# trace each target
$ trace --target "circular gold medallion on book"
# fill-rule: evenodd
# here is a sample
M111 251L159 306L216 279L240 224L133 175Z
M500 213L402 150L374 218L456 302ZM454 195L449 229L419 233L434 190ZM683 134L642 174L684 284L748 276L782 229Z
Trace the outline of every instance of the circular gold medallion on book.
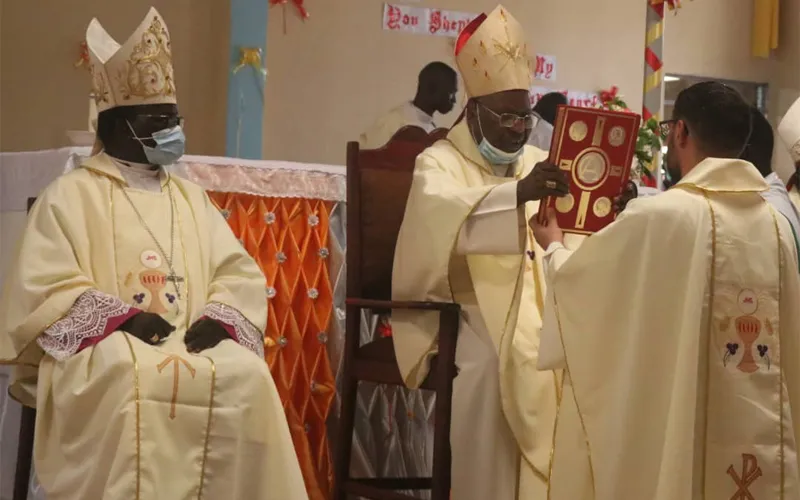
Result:
M556 199L555 203L555 207L558 212L563 213L567 213L571 211L574 206L574 198L572 194L567 194L567 195Z
M588 127L586 123L582 121L576 121L570 126L569 131L569 135L572 140L576 142L580 142L584 140L588 133Z
M593 207L593 211L596 216L602 218L607 216L611 213L612 204L609 198L605 197L599 197L595 202Z

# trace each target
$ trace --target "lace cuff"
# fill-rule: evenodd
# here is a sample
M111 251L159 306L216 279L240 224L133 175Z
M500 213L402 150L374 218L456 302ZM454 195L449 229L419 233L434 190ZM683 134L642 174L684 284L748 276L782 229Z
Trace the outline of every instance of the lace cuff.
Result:
M217 321L228 327L226 330L233 330L232 337L242 346L250 350L263 359L264 357L264 346L263 333L243 315L235 309L227 305L216 302L212 302L206 305L204 312L204 316Z
M116 297L96 290L89 290L80 295L68 312L66 316L56 322L44 331L37 339L39 346L48 354L57 360L62 361L72 356L84 348L95 344L114 331L125 321L139 312Z

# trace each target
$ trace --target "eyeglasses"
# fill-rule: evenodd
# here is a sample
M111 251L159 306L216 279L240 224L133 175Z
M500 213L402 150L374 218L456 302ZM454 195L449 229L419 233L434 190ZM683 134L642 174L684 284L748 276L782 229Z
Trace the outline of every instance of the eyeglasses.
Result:
M497 118L501 127L510 129L517 128L521 125L525 128L529 130L533 128L536 120L532 114L519 115L511 113L505 113L499 114L478 101L479 105Z
M169 115L159 114L155 115L147 114L141 114L136 116L136 122L146 122L150 126L161 129L172 128L176 126L183 128L184 122L185 121L183 117L179 115Z
M680 120L674 119L669 120L664 120L659 123L659 127L660 133L662 137L666 137L670 132L674 124Z

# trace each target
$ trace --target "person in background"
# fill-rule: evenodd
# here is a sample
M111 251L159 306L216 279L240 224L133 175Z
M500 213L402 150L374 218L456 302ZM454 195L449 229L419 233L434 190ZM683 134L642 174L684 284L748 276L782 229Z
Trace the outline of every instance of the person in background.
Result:
M568 103L567 97L563 94L558 92L552 92L542 96L533 109L534 117L536 118L534 128L532 129L528 144L549 153L557 111L557 107Z
M540 247L536 247L526 227L526 219L537 212L539 200L549 196L562 196L568 192L566 177L557 166L547 162L547 153L525 144L535 121L528 94L531 83L526 38L521 26L504 7L499 6L488 15L482 13L461 32L456 41L455 58L469 98L463 117L449 132L446 140L439 141L417 156L410 193L395 252L392 285L392 300L457 302L462 306L456 353L457 376L453 382L451 435L453 500L545 500L548 468L558 397L556 375L535 370L544 294ZM429 363L437 348L438 314L418 311L394 310L391 320L396 357L407 387L418 387L429 372Z
M769 203L790 222L794 235L800 234L800 214L790 198L789 193L779 176L773 169L776 159L774 134L773 129L764 115L756 107L752 107L751 111L753 115L752 130L748 144L742 153L741 158L753 164L762 175L770 188L762 193L762 197ZM642 198L661 193L657 190L640 190L629 196L622 195L614 202L619 202L619 211L623 210L629 201L634 198ZM673 171L670 176L675 178L676 183L680 181L680 172ZM665 127L669 128L669 121Z
M800 98L793 103L782 119L778 127L778 134L784 147L779 149L775 153L775 159L774 166L776 170L785 170L781 172L788 181L786 185L790 199L797 210L800 211L800 186L798 186L798 173L800 170Z
M792 202L785 185L773 168L773 154L775 143L773 130L767 119L756 107L752 107L753 122L750 140L742 155L742 159L753 164L762 175L769 186L769 190L762 193L762 197L789 221L796 238L800 231L800 216L797 209Z
M15 266L6 281L0 308L0 363L16 364L10 394L25 405L37 408L34 455L36 472L48 500L152 499L303 500L308 498L282 404L264 357L264 331L267 319L266 279L201 187L171 175L164 168L183 156L185 139L177 102L169 32L160 14L153 8L124 44L117 43L94 18L85 33L95 98L98 106L97 153L47 187L32 208Z
M539 369L565 369L568 374L562 393L558 433L573 437L572 448L554 448L550 500L663 500L800 497L800 471L797 458L800 420L800 285L796 247L790 223L761 198L769 186L753 164L740 159L751 140L753 110L736 91L719 82L704 82L683 90L676 99L672 120L668 120L669 169L682 179L666 193L632 202L616 221L590 237L573 253L562 246L563 234L551 210L545 222L530 220L537 241L545 250L548 296L539 352ZM577 450L583 450L583 460L576 462Z
M429 133L437 128L433 118L435 113L446 114L452 110L455 104L458 87L457 73L451 67L442 62L432 62L425 66L419 74L417 92L413 100L402 104L394 108L374 122L360 137L359 144L362 149L376 149L385 145L398 130L406 126L417 126Z

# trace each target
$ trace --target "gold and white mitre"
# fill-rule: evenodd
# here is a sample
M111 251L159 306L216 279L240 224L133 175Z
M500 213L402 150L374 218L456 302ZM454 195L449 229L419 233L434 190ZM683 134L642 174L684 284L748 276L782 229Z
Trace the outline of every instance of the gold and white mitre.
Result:
M785 114L778 127L778 133L783 143L789 151L793 161L796 162L800 161L800 100L798 98Z
M99 112L119 106L126 106L156 104L176 104L176 92L171 54L170 37L162 17L155 8L151 8L141 23L121 47L104 29L96 18L92 19L87 29L86 38L92 82L92 92Z
M498 5L489 15L481 14L467 25L457 37L455 52L456 62L463 79L468 96L473 98L510 90L529 90L532 83L532 74L527 44L523 30L520 24L502 5Z

